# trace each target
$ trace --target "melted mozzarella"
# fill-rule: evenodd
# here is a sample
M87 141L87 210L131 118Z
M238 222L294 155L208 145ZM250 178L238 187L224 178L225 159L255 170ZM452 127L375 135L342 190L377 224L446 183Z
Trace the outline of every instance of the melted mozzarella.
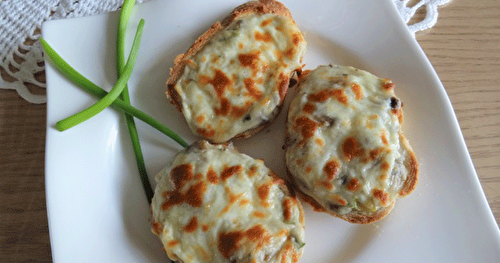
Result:
M277 178L260 160L253 159L232 149L201 142L179 153L170 164L156 176L157 185L152 203L152 220L153 232L159 236L169 257L173 260L184 262L297 262L301 254L304 243L304 222L302 207L296 197L291 197L282 180Z
M404 139L400 134L400 124L402 120L401 103L395 96L393 89L394 85L389 79L381 79L367 72L350 67L334 66L321 66L308 74L301 80L298 93L291 103L288 118L287 128L289 143L286 153L287 166L300 190L318 202L324 209L341 214L346 214L354 211L368 214L393 204L403 186L408 174L404 162L407 150L402 144Z
M304 54L306 44L299 30L292 19L273 14L250 14L237 19L224 29L213 36L205 47L188 60L183 73L174 88L182 99L182 111L188 124L193 132L215 142L225 142L239 134L257 127L264 122L270 121L277 114L277 108L283 101L286 92L288 80L294 71L301 68L301 60Z

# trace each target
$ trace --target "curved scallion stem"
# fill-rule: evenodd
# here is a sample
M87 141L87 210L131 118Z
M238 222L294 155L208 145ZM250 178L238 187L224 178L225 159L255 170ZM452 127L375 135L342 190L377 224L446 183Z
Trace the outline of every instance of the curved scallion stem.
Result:
M101 98L107 95L108 93L79 73L72 67L42 38L40 38L41 43L45 51L45 53L50 59L55 67L70 80L88 92L97 97ZM169 137L183 147L187 147L188 145L181 137L152 117L132 106L127 104L122 99L116 99L112 105L141 120Z
M56 127L59 131L63 131L75 126L87 120L96 115L111 105L114 100L116 100L123 90L127 82L131 75L137 56L141 40L142 33L144 25L144 20L141 20L138 26L131 51L126 65L122 75L120 77L109 93L91 106L75 114L56 123Z
M144 160L137 130L133 116L125 113L125 117L132 145L142 185L144 189L148 201L150 204L154 194L148 177ZM116 60L118 77L122 75L125 67L125 36L128 23L135 1L136 0L124 0L120 13L117 34L117 43ZM120 96L124 102L130 105L130 98L127 85L126 84Z

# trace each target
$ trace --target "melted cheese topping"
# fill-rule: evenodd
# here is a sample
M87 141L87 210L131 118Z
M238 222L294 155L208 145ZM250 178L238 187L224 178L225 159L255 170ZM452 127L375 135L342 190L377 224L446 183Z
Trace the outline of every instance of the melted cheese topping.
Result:
M287 166L298 188L319 203L324 209L340 214L354 213L369 214L393 204L403 186L408 174L404 161L407 154L400 135L400 123L402 119L401 104L399 99L395 97L391 80L378 78L367 72L350 67L332 66L321 66L308 74L300 83L299 91L292 101L288 116L287 131L289 136L286 154Z
M152 203L152 228L154 233L159 236L169 257L180 262L297 262L301 254L304 243L304 219L301 203L294 197L290 196L282 180L277 178L262 162L229 148L211 145L204 141L181 152L175 157L172 163L155 176L158 183Z
M257 127L264 122L270 121L276 115L278 106L282 104L288 87L288 81L294 71L301 68L301 60L304 54L306 44L299 30L291 19L273 14L250 14L237 19L224 29L214 35L208 44L187 61L183 74L177 82L174 88L182 99L182 111L192 131L214 142L225 142L239 134Z

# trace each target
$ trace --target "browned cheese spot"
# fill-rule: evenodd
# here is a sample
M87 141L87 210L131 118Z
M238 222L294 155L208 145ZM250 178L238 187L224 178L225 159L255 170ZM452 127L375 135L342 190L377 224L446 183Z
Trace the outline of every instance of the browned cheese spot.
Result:
M305 170L306 173L311 173L313 168L311 166L307 166Z
M275 56L276 56L278 61L281 62L283 61L282 55L283 56L281 51L277 49L275 51Z
M352 179L347 183L346 187L349 191L353 191L353 192L358 190L360 186L359 181L358 179L354 178Z
M266 214L262 212L258 211L254 211L253 214L254 217L259 218L265 218L266 216Z
M198 228L198 221L196 216L195 216L191 218L191 219L186 226L184 226L183 230L188 233L193 232Z
M176 240L172 240L174 241L169 241L167 244L168 247L172 247L178 245L180 242Z
M252 102L248 101L247 101L244 106L240 107L236 106L232 106L231 111L231 116L237 118L241 117L247 113L247 112L249 108L252 104Z
M281 254L281 261L279 262L287 262L288 255L292 253L293 253L293 249L291 243L287 242L284 246L282 251Z
M168 210L172 206L180 204L185 201L181 192L180 192L182 187L190 180L193 178L193 173L192 169L193 169L191 164L183 164L173 168L170 173L170 177L174 185L174 189L171 191L164 191L163 196L166 200L161 207L162 210Z
M232 205L227 205L219 212L218 217L220 217L229 211L229 210L231 206Z
M290 198L286 198L283 202L282 204L283 208L283 214L285 221L290 221L292 216L292 200Z
M173 168L170 173L170 177L172 180L174 184L175 189L179 190L185 185L187 181L191 180L193 177L193 168L191 164L183 164Z
M258 101L262 98L262 92L259 90L255 88L255 84L252 78L246 78L243 80L246 89L251 97L256 98L254 99Z
M270 18L265 20L261 23L261 25L259 26L263 27L267 26L269 24L273 21L273 18Z
M361 88L360 85L359 85L355 83L354 82L351 86L351 88L353 91L355 95L356 100L358 101L362 99L363 97L363 93Z
M297 252L293 251L292 258L292 263L298 263L299 261L299 254Z
M210 78L206 76L200 76L199 78L202 84L206 84L207 83L212 85L216 92L218 97L222 99L224 92L227 87L231 85L231 81L221 70L217 69L216 68L214 78Z
M386 145L390 144L389 143L386 136L386 135L385 131L383 134L382 132L381 138L382 142Z
M220 103L221 101L221 105L220 108L215 108L215 114L218 115L226 116L228 115L231 108L231 106L230 102L227 98L223 97L225 98L221 98Z
M270 184L266 183L258 187L258 195L260 199L265 200L267 199L269 194L270 188Z
M245 54L240 54L238 55L238 59L240 63L242 66L251 68L254 71L258 70L257 66L258 67L257 63L259 59L259 56L260 52L256 51L258 52L254 52Z
M382 179L382 181L387 179L387 174L383 173L385 174L381 174L379 178L381 181Z
M195 131L199 134L204 137L209 138L214 136L215 134L215 130L211 129L207 129L199 128Z
M321 187L326 188L324 189L329 189L329 190L333 189L333 185L332 183L328 181L320 180L321 181L317 181L317 184Z
M372 149L369 153L370 157L370 160L374 160L378 158L377 157L385 150L382 148L377 148L373 150Z
M350 161L355 158L363 155L364 154L364 150L356 139L355 137L351 136L346 139L342 145L342 150L346 161Z
M242 199L243 200L240 200L239 204L241 205L239 206L244 206L250 203L250 200L246 199Z
M248 173L248 177L250 177L250 178L254 176L256 174L257 170L257 166L254 165L250 167Z
M299 33L295 33L294 35L293 33L292 40L292 41L295 46L299 45L301 38L300 34Z
M273 40L271 34L268 32L266 32L263 34L257 31L256 31L254 35L254 36L257 41L270 42Z
M211 166L210 167L207 173L207 180L213 184L218 184L218 177L216 173Z
M295 50L293 47L285 51L284 55L290 59L293 59L293 57L295 54Z
M384 161L383 163L382 161L381 168L382 170L387 171L388 171L390 167L388 163Z
M392 113L396 115L400 123L401 123L403 122L403 118L401 109L392 109L392 111L391 109Z
M154 234L159 235L163 232L162 231L163 227L161 223L157 222L152 221L154 222L151 223L152 227L152 230Z
M315 132L319 125L318 123L312 120L307 117L299 117L295 122L295 126L296 128L300 128L300 132L302 136L302 140L299 143L299 145L303 145L305 142L307 140L313 136Z
M245 232L247 238L253 242L260 241L262 241L264 238L266 234L266 230L261 227L263 226L259 225L257 225L249 229Z
M239 49L243 49L244 47L243 43L239 42L241 43L238 43L238 45Z
M316 138L315 141L318 146L323 146L324 142L322 139L318 138Z
M205 224L203 226L202 224L202 229L205 233L206 232L209 230L209 226Z
M190 187L185 195L185 202L194 207L201 207L201 206L203 202L203 194L205 193L206 189L206 184L203 182L199 182L194 185Z
M386 91L390 91L390 90L394 89L395 85L394 83L387 83L383 85L383 89Z
M169 192L164 192L163 195L166 199L167 200L163 203L162 204L161 209L164 211L168 210L171 207L175 205L181 204L183 201L183 197L181 193L176 191L167 191Z
M319 92L315 94L311 94L308 96L308 100L315 102L324 102L330 98L331 97L333 97L343 104L347 104L348 99L343 90L339 89L328 89Z
M339 170L339 166L338 162L334 160L329 160L325 165L323 169L326 175L329 180L333 180L335 176L338 172Z
M243 193L238 194L234 194L231 190L231 188L227 187L225 187L226 192L228 193L229 199L229 203L232 204L236 202L243 194Z
M280 73L279 77L278 90L280 98L280 101L283 101L286 95L288 88L289 79L285 74L281 73Z
M203 115L200 115L196 117L196 121L198 124L202 124L205 118Z
M234 252L239 248L240 244L239 245L240 240L244 237L244 233L243 233L239 231L233 231L235 232L222 233L224 232L219 233L218 238L218 249L223 256L227 259L229 259L233 253Z
M308 102L304 105L303 110L304 112L310 114L314 113L315 109L316 111L316 106L315 108L314 104Z
M389 201L389 197L388 193L384 192L383 190L377 189L373 189L372 192L373 196L378 199L380 200L383 205L387 205L388 199Z
M334 198L335 201L339 204L343 206L347 205L347 201L341 197L337 195Z
M198 173L195 175L195 179L199 180L200 179L204 176L200 173Z
M221 176L222 181L224 181L228 178L232 176L241 172L242 171L242 167L241 165L237 165L235 166L227 167L222 171Z

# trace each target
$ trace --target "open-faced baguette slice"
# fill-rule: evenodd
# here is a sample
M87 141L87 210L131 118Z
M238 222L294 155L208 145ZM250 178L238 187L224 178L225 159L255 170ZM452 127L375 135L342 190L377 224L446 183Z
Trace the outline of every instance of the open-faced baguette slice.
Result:
M301 70L306 43L287 8L279 2L271 0L259 0L245 3L233 10L221 23L217 22L201 36L196 41L187 51L176 58L167 83L167 97L183 114L191 130L196 134L210 141L218 143L225 142L233 138L243 138L251 136L273 120L280 110L289 86L289 81L294 73Z
M256 160L235 150L230 146L212 145L205 141L200 141L179 153L156 177L157 185L151 207L152 213L152 230L161 240L169 258L179 262L298 262L303 250L304 242L304 215L302 206L298 199L290 193L284 181L276 176L261 160Z
M394 84L388 79L381 79L367 72L350 67L336 66L319 66L313 71L302 73L297 93L293 99L289 110L287 124L286 157L287 168L291 182L304 200L313 205L316 210L323 211L353 223L370 223L381 219L391 211L397 198L411 193L418 182L418 165L415 155L400 129L403 120L402 103L394 94Z

